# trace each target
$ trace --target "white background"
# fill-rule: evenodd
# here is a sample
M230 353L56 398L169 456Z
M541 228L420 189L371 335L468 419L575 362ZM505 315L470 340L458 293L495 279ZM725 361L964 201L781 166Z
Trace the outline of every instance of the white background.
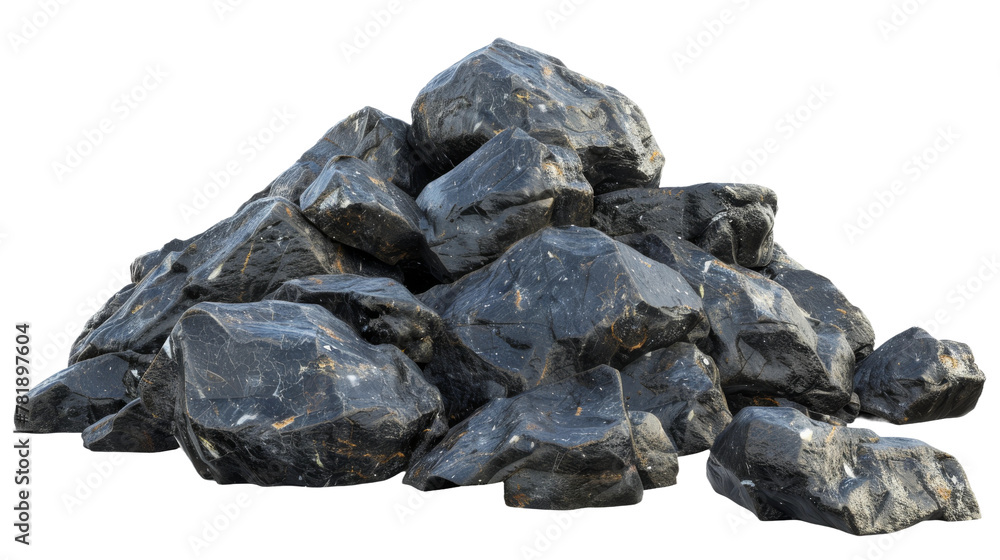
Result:
M289 165L332 124L367 104L405 120L417 91L435 74L499 36L559 57L572 69L622 90L643 108L665 157L664 186L725 180L770 138L778 148L745 179L768 186L779 194L776 237L803 264L830 277L871 318L880 341L939 314L938 336L970 343L987 376L1000 370L996 323L1000 290L980 261L998 258L995 206L1000 55L996 26L1000 5L989 0L956 2L904 0L648 2L460 2L402 1L387 23L376 26L371 12L388 9L388 0L344 2L245 2L222 14L215 2L69 2L50 18L40 15L42 2L19 0L2 3L3 122L3 217L0 226L3 295L0 352L13 356L15 321L31 322L34 384L61 368L75 335L96 304L122 285L131 259L175 237L190 237L222 219ZM12 558L103 557L181 558L195 555L191 537L204 539L200 557L484 557L488 558L709 557L770 558L792 554L817 558L936 558L996 542L1000 501L995 472L996 387L990 382L976 410L964 418L907 426L858 422L886 436L914 436L955 455L963 464L981 503L984 520L959 523L928 522L890 536L861 538L800 522L760 522L710 489L704 473L705 453L682 459L678 485L646 493L641 505L562 514L506 508L499 485L425 494L393 481L346 488L313 489L222 486L200 479L181 451L145 456L88 453L75 434L31 436L32 546L12 544L15 457L10 447L2 454L4 548ZM114 127L68 174L53 170L104 118ZM934 145L939 129L959 136L917 176L908 160ZM205 186L233 160L240 166L222 191ZM844 230L871 206L877 216L852 240ZM281 131L265 133L275 109L295 114ZM272 141L252 157L240 145L257 133ZM149 67L166 74L154 89L139 89ZM12 418L13 378L3 390L2 417ZM905 189L892 200L876 197L898 180ZM802 123L789 135L785 115L799 109ZM813 87L833 93L805 110ZM142 99L125 113L120 95L131 92ZM961 283L977 290L966 299L952 291ZM217 536L204 530L211 522L226 526ZM226 524L216 519L224 509L237 517ZM360 44L359 52L345 57L344 44ZM375 36L357 37L367 24ZM185 217L182 207L203 207ZM35 31L22 18L42 23Z

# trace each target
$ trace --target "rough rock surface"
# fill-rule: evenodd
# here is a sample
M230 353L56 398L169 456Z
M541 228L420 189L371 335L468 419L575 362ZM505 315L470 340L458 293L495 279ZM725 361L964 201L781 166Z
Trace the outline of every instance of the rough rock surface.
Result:
M432 308L424 304L397 281L386 278L373 278L349 274L338 274L309 277L288 281L264 299L269 299L321 305L338 318L353 326L364 339L373 344L391 344L399 348L415 363L428 363L433 355L433 341L443 333L443 321Z
M543 229L512 246L501 258L451 284L438 286L421 295L420 299L435 309L445 321L446 335L435 346L434 358L425 370L429 380L441 389L450 421L455 422L492 398L512 396L534 386L558 380L566 376L604 364L620 366L645 353L681 341L695 341L707 333L707 322L698 297L679 274L591 228L568 227Z
M601 366L510 398L493 400L452 428L441 442L412 465L403 481L423 491L504 481L506 504L515 507L565 509L633 504L641 500L645 479L652 486L670 485L676 481L676 458L669 440L652 415L631 416L639 422L638 437L633 436L633 423L624 406L618 372L607 366ZM638 467L641 463L647 473L641 478Z
M434 78L421 90L412 107L411 142L431 169L441 174L456 166L495 135L508 128L518 127L545 144L564 146L577 152L583 164L584 173L596 192L607 192L621 188L657 186L664 160L640 108L617 90L569 70L559 59L498 38L490 45L472 53Z
M955 458L920 441L906 438L880 438L870 430L835 426L814 420L791 408L748 407L740 411L712 447L707 466L709 480L716 491L753 512L762 520L797 519L835 528L858 535L892 532L926 520L960 521L980 518L979 507L962 468Z
M411 452L419 445L442 411L439 392L424 380L419 368L396 348L388 345L374 346L359 338L354 329L318 305L266 301L248 304L201 303L188 311L178 322L160 354L143 379L140 393L144 406L157 418L173 420L175 436L202 476L223 483L251 483L262 485L330 486L371 482L390 478L405 469Z
M921 328L913 327L888 340L858 366L854 379L855 389L859 395L862 412L880 417L897 424L912 423L961 416L973 410L984 388L985 376L976 364L970 348L962 343L946 340L938 340Z
M752 184L733 184L706 183L691 186L650 189L624 189L595 197L592 226L613 237L637 233L661 231L692 242L724 262L749 267L760 267L768 264L772 258L774 217L777 210L777 196L768 188Z
M719 372L711 358L704 354L693 344L680 342L639 357L620 370L626 406L630 411L645 411L656 416L680 455L696 453L710 448L716 437L732 418L720 384Z
M15 417L15 427L17 431L34 433L81 432L96 421L119 410L129 402L123 379L132 367L127 360L113 354L109 354L79 362L41 381L28 392L27 412Z
M168 421L155 418L144 409L139 399L135 399L115 414L108 415L83 431L82 435L84 447L93 451L118 452L157 452L177 449L179 446L172 432L172 424Z
M495 136L456 167L424 188L416 202L424 214L426 241L443 266L446 279L453 280L494 260L516 241L548 225L569 225L590 226L593 192L583 175L580 160L574 152L557 146L546 146L517 128L511 128Z

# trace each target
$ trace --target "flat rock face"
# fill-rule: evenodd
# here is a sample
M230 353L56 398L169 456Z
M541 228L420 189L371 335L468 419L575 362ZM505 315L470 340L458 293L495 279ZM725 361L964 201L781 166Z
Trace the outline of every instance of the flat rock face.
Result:
M115 452L140 452L145 453L167 451L179 448L172 431L172 424L168 421L155 418L145 410L139 399L135 399L114 414L105 417L87 428L82 433L84 447L92 451Z
M374 344L393 344L416 363L427 363L432 359L434 339L440 337L444 329L442 318L430 307L419 300L397 281L387 278L367 277L350 274L338 274L307 277L286 282L264 299L316 304L322 306L339 319L351 325L368 342Z
M702 297L712 330L704 346L719 368L722 386L726 393L784 397L800 403L817 412L831 414L845 406L850 400L854 367L853 354L842 332L806 318L788 291L778 284L751 270L726 264L688 242L663 233L625 235L619 238L645 255L677 270Z
M913 423L965 415L974 408L983 390L985 376L975 363L974 357L969 347L962 343L946 340L938 340L922 329L914 327L888 340L858 366L854 379L855 389L859 395L862 412L880 417L897 424Z
M345 272L384 276L392 274L388 266L329 239L304 218L296 206L281 198L266 198L250 204L234 216L219 223L197 237L195 242L180 251L171 252L135 286L124 300L114 302L114 312L77 342L71 353L71 363L105 353L131 350L138 353L153 354L159 350L177 319L188 309L201 301L230 302L250 302L259 300L287 280L310 275Z
M731 418L725 397L721 388L719 372L711 358L700 351L694 344L680 342L639 357L620 370L626 406L631 412L641 411L652 413L659 421L681 456L707 450Z
M412 106L411 141L426 163L440 175L457 165L495 135L508 128L518 127L545 144L563 146L576 151L583 163L584 173L596 192L607 192L621 188L657 186L664 160L641 111L632 101L613 88L596 82L570 70L558 59L499 38L490 45L472 53L437 76L423 88Z
M724 262L749 267L766 266L772 259L774 217L777 210L777 197L771 189L753 184L733 184L705 183L686 187L674 187L654 189L624 189L595 197L592 226L613 237L637 233L661 231L692 242Z
M128 361L116 355L108 354L77 363L41 381L28 392L27 412L22 416L15 416L16 431L34 433L81 432L96 421L119 410L129 402L123 381L131 367Z
M143 382L142 401L154 416L172 418L176 437L201 474L220 483L252 483L260 485L331 486L377 481L392 477L406 467L410 455L442 412L439 392L424 380L418 367L393 346L374 346L360 339L351 327L317 305L267 301L249 304L201 303L183 315Z
M843 332L855 355L855 359L858 363L870 354L874 347L875 333L868 319L861 309L852 304L846 297L828 278L806 269L788 255L780 246L776 245L774 251L775 257L761 272L787 289L792 295L797 305L811 317L821 322L834 326Z
M520 239L548 225L590 225L593 192L583 175L581 164L575 152L556 146L546 146L517 128L510 128L493 137L458 166L426 186L416 201L425 218L425 240L444 267L446 279L454 280L495 260L511 245Z
M740 411L712 447L707 467L709 480L716 491L753 512L762 520L797 519L835 528L858 535L892 532L926 520L960 521L980 518L979 507L962 468L955 458L922 442L906 438L880 438L871 430L840 427L813 420L793 409L749 407Z
M512 507L565 509L633 504L641 500L644 478L653 486L674 484L676 477L676 459L669 441L653 415L636 416L638 437L633 437L633 421L624 406L618 372L606 365L567 378L559 382L538 387L514 397L492 401L452 428L441 442L412 464L403 482L422 490L505 482L505 502ZM643 465L646 474L640 478L638 466ZM664 454L670 459L657 462Z
M544 229L516 243L497 261L451 284L438 286L421 295L420 299L435 309L445 321L446 335L435 347L434 358L425 370L429 380L441 389L450 421L455 422L492 398L511 396L535 386L555 381L602 364L620 366L645 353L677 342L698 340L707 333L707 322L698 297L679 274L593 229L570 226Z
M420 229L421 213L411 197L391 183L382 179L376 169L361 159L351 156L337 155L330 160L319 175L303 193L299 201L303 214L323 233L334 240L372 255L388 264L395 264L405 258L416 258L422 246L423 235Z

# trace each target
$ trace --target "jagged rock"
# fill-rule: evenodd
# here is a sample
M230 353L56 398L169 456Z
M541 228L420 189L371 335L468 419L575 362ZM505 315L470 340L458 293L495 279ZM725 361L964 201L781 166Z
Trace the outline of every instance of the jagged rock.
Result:
M644 490L659 488L676 484L676 478L679 470L678 451L658 418L653 414L642 411L629 411L628 414L632 429L632 440L636 454L636 467Z
M428 363L433 355L433 341L440 336L444 329L442 319L434 310L420 301L397 281L386 278L372 278L349 274L314 276L289 281L265 298L300 303L318 304L330 311L336 317L353 326L364 339L373 344L391 344L399 348L415 363Z
M128 361L114 354L107 354L77 363L41 381L28 392L27 411L23 413L15 412L15 427L17 431L33 433L81 432L96 421L119 410L129 402L123 380L129 373L130 365Z
M979 507L962 468L955 458L920 441L906 438L880 438L870 430L835 426L810 419L794 409L750 407L740 410L712 447L707 466L709 480L716 491L753 512L762 520L797 519L835 528L858 535L885 533L905 528L925 520L961 521L980 518Z
M662 232L635 234L618 238L643 254L676 270L701 294L711 328L710 336L701 346L714 360L720 370L722 386L727 395L738 393L749 395L780 396L798 402L819 413L832 414L848 404L851 395L854 366L853 354L842 332L806 318L788 291L778 284L749 269L726 264L691 243Z
M948 340L938 340L921 328L914 327L897 335L884 343L858 366L854 379L855 389L859 395L862 412L880 417L897 424L913 423L965 415L974 408L983 390L985 376L976 364L970 348L965 344Z
M841 418L843 409L834 414L825 414L812 411L802 404L780 397L775 397L759 395L747 395L735 393L730 395L727 401L730 411L734 414L747 407L783 407L795 409L811 419L839 426L846 426L851 421Z
M821 322L833 325L843 332L855 355L855 361L859 362L873 352L875 333L869 321L862 310L852 304L828 278L806 269L793 259L779 246L775 244L774 259L761 272L787 289L792 295L797 305L811 317Z
M390 478L405 469L411 453L442 412L438 391L423 379L419 367L391 345L374 346L362 340L352 328L318 305L268 301L246 304L199 303L183 315L144 378L140 393L144 405L155 417L173 420L177 439L201 475L221 483L251 483L262 485L331 486L371 482Z
M141 281L148 273L154 269L172 252L180 252L197 240L198 236L184 240L176 238L166 243L159 249L148 252L135 258L130 267L131 282L135 284Z
M452 428L440 443L413 463L404 478L404 482L424 491L505 481L505 502L510 506L547 509L566 509L634 504L641 500L644 484L637 467L642 463L650 486L674 484L677 471L676 457L664 432L652 415L633 416L640 426L636 431L624 406L618 372L608 366L601 366L506 399L493 400Z
M182 313L200 301L241 302L257 301L287 280L309 275L345 272L384 276L393 274L388 266L347 247L331 241L302 216L297 207L282 198L266 198L247 206L239 213L204 232L182 251L172 251L152 270L148 272L108 318L78 341L71 353L71 361L75 362L105 353L129 350L142 354L152 354L158 351Z
M639 357L620 370L626 406L630 411L645 411L655 415L681 456L707 450L731 418L725 397L720 386L719 372L711 358L704 354L693 344L680 342Z
M772 258L774 216L777 211L777 196L768 188L752 184L705 183L691 186L650 189L626 189L596 196L594 202L593 226L613 237L637 233L661 231L692 242L724 262L749 267L760 267L768 264Z
M664 160L639 107L618 91L570 70L558 59L498 38L490 45L472 53L434 78L421 90L412 107L411 142L431 169L441 175L457 165L495 135L508 128L518 127L545 144L564 146L577 152L583 163L584 174L597 193L623 188L657 186Z
M583 175L579 157L572 151L561 147L545 145L515 127L496 135L456 167L424 188L416 202L425 215L425 234L427 243L439 259L448 279L454 280L497 259L508 247L520 239L548 225L569 225L590 226L593 192Z
M449 285L438 286L419 296L445 320L446 334L435 346L434 358L424 371L430 381L440 388L452 424L492 398L511 396L533 387L603 364L620 366L645 353L681 341L694 341L706 335L707 324L700 300L678 273L641 255L592 228L566 227L546 228L516 243L499 259Z
M135 399L116 413L107 416L85 429L82 434L84 447L92 451L117 452L159 452L177 449L179 446L173 434L170 422L152 417L143 407L139 399Z
M376 169L358 158L351 156L334 156L315 180L301 195L300 204L303 214L325 234L333 240L366 252L388 264L395 264L403 259L417 257L424 240L420 227L421 213L413 199L394 185L383 180Z

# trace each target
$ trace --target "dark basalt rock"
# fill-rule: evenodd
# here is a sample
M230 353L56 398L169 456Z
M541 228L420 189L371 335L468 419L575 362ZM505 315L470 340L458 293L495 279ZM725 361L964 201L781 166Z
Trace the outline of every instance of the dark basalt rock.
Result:
M411 142L430 168L440 175L457 165L495 135L508 128L518 127L545 144L563 146L576 151L583 163L584 174L597 193L623 188L657 186L664 160L641 111L632 101L613 88L596 82L570 70L558 59L499 38L490 45L472 53L434 78L421 90L412 107Z
M711 358L704 354L693 344L681 342L639 357L620 370L626 406L630 411L645 411L655 415L681 456L707 450L731 419L726 399L720 386L719 372Z
M780 396L800 403L817 412L831 414L848 404L852 390L853 355L842 332L806 318L789 293L780 285L749 269L723 263L691 243L660 232L646 234L635 234L618 238L647 256L677 270L701 294L712 332L702 345L718 366L721 376L721 384L727 395L738 393L749 395Z
M172 432L172 424L168 421L154 418L143 407L139 399L135 399L116 413L105 417L83 431L82 435L84 447L92 451L115 452L141 452L145 453L167 451L180 447Z
M451 284L438 286L421 295L420 299L435 309L445 321L446 335L435 346L434 358L424 371L430 381L441 389L450 422L457 421L492 398L511 396L537 385L552 382L602 364L621 366L644 353L682 341L696 341L707 333L707 324L700 300L677 272L648 259L594 229L569 226L561 228L546 228L516 243L499 259Z
M774 215L777 211L777 196L769 189L755 184L732 184L706 183L691 186L654 189L627 189L595 196L592 226L613 237L637 233L660 231L692 242L724 262L749 267L760 267L768 264L772 259Z
M973 354L967 344L946 340L938 340L922 329L914 327L897 335L884 343L859 365L854 377L855 389L859 395L862 412L880 417L897 424L914 423L965 415L974 408L983 390L985 376L975 363Z
M176 238L166 243L159 249L148 252L135 258L130 266L131 282L135 284L141 281L148 273L154 269L172 252L182 252L190 245L196 242L199 235L185 240L181 240Z
M123 408L130 400L126 394L123 378L128 375L131 366L127 360L112 353L79 362L41 381L28 392L27 412L15 416L15 431L34 433L81 432L96 421Z
M495 136L451 171L426 186L416 201L425 216L426 241L443 266L447 279L454 280L495 260L511 245L520 239L548 225L590 225L593 192L583 175L579 157L568 149L542 144L519 129L513 127Z
M372 482L389 478L405 469L411 453L434 424L442 409L438 391L423 379L419 367L390 345L373 346L359 338L354 329L317 305L266 301L248 304L201 303L182 316L143 381L141 397L148 410L157 418L171 418L178 441L202 475L224 484L247 482L262 485L330 486Z
M873 351L875 335L873 328L862 310L852 304L829 279L806 269L789 257L781 247L776 245L774 250L775 258L761 272L787 289L792 295L797 305L811 317L821 322L833 325L843 332L855 355L855 359L858 363Z
M441 442L411 465L404 482L424 491L504 481L506 505L527 508L566 509L634 504L641 500L645 480L652 487L674 484L677 471L676 457L668 439L653 415L629 415L624 406L618 372L608 366L601 366L548 385L538 387L514 397L492 401L452 428ZM633 419L638 422L638 430L633 425ZM645 473L640 477L639 464Z
M303 213L316 227L333 240L366 252L388 264L395 264L401 260L417 258L423 244L423 235L420 228L421 213L413 199L394 185L383 180L376 169L358 158L351 156L334 156L317 178L301 195L300 204Z
M762 520L798 519L859 535L893 532L926 520L960 521L980 518L979 507L962 468L955 458L917 440L902 438L880 438L870 430L834 426L810 419L794 409L750 407L740 411L712 447L707 466L709 480L716 491L753 512Z
M434 310L420 301L397 281L386 278L372 278L349 274L314 276L288 281L264 300L281 300L299 303L318 304L330 311L333 315L354 327L363 339L373 344L391 344L399 348L415 363L428 363L433 355L433 340L441 336L444 328L442 319Z
M236 215L210 228L182 251L171 252L133 288L127 299L116 306L114 313L76 344L70 361L78 361L105 353L129 350L143 354L152 354L159 350L174 324L184 311L201 301L232 302L257 301L287 280L310 275L345 272L384 276L393 274L387 265L330 240L303 217L296 206L281 198L266 198L247 206Z
M759 395L746 395L737 393L729 395L727 402L730 410L734 415L746 407L783 407L795 409L811 419L838 426L845 426L856 418L857 414L851 415L849 411L857 402L856 394L852 395L851 405L833 414L825 414L816 412L799 403L780 397L774 397Z

